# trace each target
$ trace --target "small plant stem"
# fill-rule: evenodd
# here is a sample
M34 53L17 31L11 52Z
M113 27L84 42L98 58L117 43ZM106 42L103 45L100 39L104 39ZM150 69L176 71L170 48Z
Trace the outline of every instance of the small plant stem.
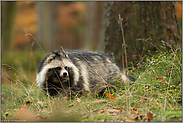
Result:
M120 14L119 14L119 19L118 22L121 28L121 31L122 31L123 43L122 43L122 51L123 51L123 46L124 46L124 52L125 52L125 65L127 65L125 66L126 67L125 73L128 75L128 62L127 62L126 44L125 43L124 31L123 32L122 21L123 21L123 18L121 18ZM123 56L123 55L122 55ZM123 57L122 58L123 58ZM123 60L123 59L122 59ZM124 68L123 69L124 69Z

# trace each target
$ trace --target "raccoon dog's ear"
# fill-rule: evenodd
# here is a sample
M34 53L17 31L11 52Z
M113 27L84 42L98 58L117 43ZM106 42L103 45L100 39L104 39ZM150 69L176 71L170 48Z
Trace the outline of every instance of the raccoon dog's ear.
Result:
M60 55L66 57L64 58L69 58L67 54L65 52L62 46L61 47L61 51L63 52L60 52Z
M62 56L64 58L69 58L67 54L63 51L61 51L59 52L60 56Z
M52 54L48 56L46 60L46 62L47 64L51 62L55 57L57 55L54 54Z

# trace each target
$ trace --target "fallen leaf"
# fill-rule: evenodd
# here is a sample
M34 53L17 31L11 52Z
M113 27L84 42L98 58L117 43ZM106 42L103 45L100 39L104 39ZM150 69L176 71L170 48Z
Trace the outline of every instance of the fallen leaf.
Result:
M21 114L27 111L27 104L26 106L21 108L20 110L20 114Z
M171 116L170 115L169 119L173 118L177 118L177 116L175 115Z
M43 119L48 118L46 116L42 116L39 114L37 114L36 117Z
M169 98L173 97L171 96L167 97Z
M139 114L139 111L138 113L137 108L133 108L132 111L132 113Z
M80 118L79 115L76 114L76 117Z
M168 77L162 77L164 78L158 77L156 77L156 80L161 80L162 82L163 83L168 84L170 83L165 81L165 79Z
M21 108L20 111L18 111L15 115L16 119L20 120L24 122L26 121L27 122L39 121L38 120L36 116L33 112L27 110L27 104L26 106Z
M135 117L131 119L138 120L140 119L138 115Z
M150 88L150 85L149 85L144 89L146 90Z
M148 122L148 119L145 117L144 117L141 122Z
M116 100L111 94L107 93L106 94L110 99L115 100Z
M132 111L132 113L139 114L139 112L137 111Z
M136 121L130 118L124 121L127 122L134 122Z
M142 120L143 116L142 115L138 115L132 118L130 119L137 120Z
M25 101L26 105L30 104L31 103L33 102L31 101Z
M168 84L170 83L163 80L162 81L162 82L163 83Z
M156 80L164 80L160 77L156 77Z
M67 96L66 96L62 98L65 100L67 100Z
M101 110L97 113L100 114L104 113L109 114L107 110Z
M90 112L90 108L89 110L90 106L88 103L87 107Z
M164 75L163 80L164 80L168 77L166 77Z
M110 107L112 107L112 105L110 104L107 105Z
M113 109L107 109L108 114L114 116L118 115L120 112L119 110Z
M125 108L121 106L117 106L112 109L120 109Z
M137 108L134 108L131 110L136 111L137 111Z
M9 114L7 111L5 114L6 118Z
M153 119L153 115L152 112L148 111L146 117L147 117L149 122Z
M41 105L44 103L41 101L36 102Z
M175 87L176 88L178 86L172 85L171 84L170 88Z
M73 104L72 104L67 107L71 107L75 105Z
M144 116L142 115L141 115L138 117L142 120Z
M105 100L96 100L98 101L96 101L92 102L97 104L98 103L105 103L109 101Z
M103 120L102 121L102 122L106 122L106 119L105 119Z
M81 103L79 102L81 102L80 98L77 98L77 102Z

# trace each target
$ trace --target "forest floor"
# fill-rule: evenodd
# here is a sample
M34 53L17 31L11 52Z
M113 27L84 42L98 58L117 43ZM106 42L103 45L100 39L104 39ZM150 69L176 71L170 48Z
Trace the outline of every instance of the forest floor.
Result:
M38 51L32 52L28 51L22 52L14 52L3 54L2 58L1 81L1 120L2 122L35 121L63 121L92 122L163 122L182 122L182 50L177 47L170 47L169 51L162 53L158 51L154 56L149 50L149 55L142 58L144 59L137 68L132 67L129 75L133 76L137 79L135 83L126 85L123 89L119 86L117 90L111 90L105 93L104 92L104 97L90 96L75 96L72 100L68 97L61 97L50 98L44 94L42 92L36 85L35 82L38 64L44 56L44 54Z

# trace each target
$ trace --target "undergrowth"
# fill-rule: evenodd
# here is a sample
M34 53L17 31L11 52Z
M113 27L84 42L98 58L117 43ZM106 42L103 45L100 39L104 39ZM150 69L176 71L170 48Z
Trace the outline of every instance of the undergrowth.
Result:
M2 79L1 86L1 121L60 121L97 122L132 122L134 121L139 122L143 121L160 122L169 122L173 121L178 122L182 122L182 52L179 47L175 47L165 52L158 52L154 55L149 50L149 55L144 57L145 61L141 62L138 69L134 68L130 73L130 75L136 78L136 82L108 92L113 98L107 96L101 97L97 97L88 95L80 97L76 96L72 99L60 97L51 98L47 96L36 86L35 82L37 67L40 61L45 55L37 51L33 53L26 52L22 53L12 53L16 58L11 58L12 54L7 54L2 57L2 68L1 75Z

